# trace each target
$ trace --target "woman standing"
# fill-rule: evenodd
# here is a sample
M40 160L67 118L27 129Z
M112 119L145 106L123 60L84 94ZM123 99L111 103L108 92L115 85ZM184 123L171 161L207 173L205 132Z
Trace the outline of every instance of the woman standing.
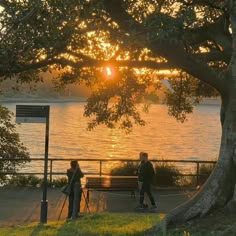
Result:
M71 191L70 192L69 197L68 214L67 219L75 219L77 218L79 213L80 213L80 205L82 192L81 183L81 179L84 175L81 170L77 161L76 160L72 160L70 164L71 168L67 170L68 183L70 183L70 187Z

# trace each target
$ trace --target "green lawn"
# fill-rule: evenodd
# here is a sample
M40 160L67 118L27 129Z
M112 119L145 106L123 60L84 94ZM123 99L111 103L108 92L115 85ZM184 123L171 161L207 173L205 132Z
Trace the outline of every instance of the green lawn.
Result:
M32 236L37 235L44 236L48 235L67 236L84 235L82 236L107 235L143 235L143 232L147 229L159 222L163 215L151 214L125 214L107 213L102 214L91 214L85 215L77 220L73 221L50 222L46 225L42 225L35 223L28 225L23 226L0 228L0 236Z
M0 236L50 236L54 235L59 236L99 236L97 235L111 236L115 235L116 236L143 236L145 231L153 226L159 222L165 215L137 213L128 214L114 213L100 213L98 214L88 214L74 221L70 221L50 222L45 225L41 225L37 223L34 223L27 225L12 227L6 227L0 228ZM215 235L215 233L208 230L203 230L199 231L199 229L191 230L193 232L190 233L183 228L177 229L172 227L172 231L168 231L168 236L204 236ZM162 235L162 233L155 236Z

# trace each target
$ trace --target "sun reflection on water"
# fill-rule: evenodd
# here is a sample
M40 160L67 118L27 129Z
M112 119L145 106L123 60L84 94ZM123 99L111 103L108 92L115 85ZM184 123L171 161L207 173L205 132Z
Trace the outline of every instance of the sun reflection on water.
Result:
M111 130L104 127L99 127L92 131L87 131L87 120L83 115L83 109L84 103L51 103L49 153L49 158L79 158L88 159L92 158L103 159L111 159L115 158L122 159L137 159L139 151L147 151L151 159L189 159L194 158L202 160L207 160L216 157L219 149L221 131L219 119L220 106L199 106L195 111L194 115L189 116L189 121L183 124L176 122L173 118L168 116L167 109L164 105L152 105L149 114L142 114L147 123L146 127L135 127L133 133L127 134L120 130L115 129ZM44 124L22 124L18 129L22 142L29 148L32 158L44 158L44 150L45 128ZM15 111L15 104L6 104L13 111ZM90 170L92 167L83 163L83 167ZM111 162L105 167L110 169L114 166ZM63 163L57 169L68 168Z

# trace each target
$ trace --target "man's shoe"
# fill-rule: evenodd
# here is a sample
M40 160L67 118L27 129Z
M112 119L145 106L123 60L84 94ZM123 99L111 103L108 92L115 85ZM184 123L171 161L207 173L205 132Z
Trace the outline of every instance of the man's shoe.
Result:
M145 209L145 208L144 204L141 204L137 206L136 209L141 209L139 210Z
M152 210L156 210L157 208L157 206L155 205L153 205L149 208Z

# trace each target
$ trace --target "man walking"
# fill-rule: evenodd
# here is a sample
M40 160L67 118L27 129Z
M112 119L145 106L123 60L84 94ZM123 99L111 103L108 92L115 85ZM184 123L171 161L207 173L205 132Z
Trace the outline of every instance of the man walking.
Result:
M146 205L144 205L144 194L146 193L150 200L152 207L151 205L151 209L156 209L156 204L151 191L151 183L155 173L154 170L152 163L148 160L148 153L142 152L140 154L140 165L138 171L138 179L140 186L140 204L138 207L138 209L145 209L146 207Z

